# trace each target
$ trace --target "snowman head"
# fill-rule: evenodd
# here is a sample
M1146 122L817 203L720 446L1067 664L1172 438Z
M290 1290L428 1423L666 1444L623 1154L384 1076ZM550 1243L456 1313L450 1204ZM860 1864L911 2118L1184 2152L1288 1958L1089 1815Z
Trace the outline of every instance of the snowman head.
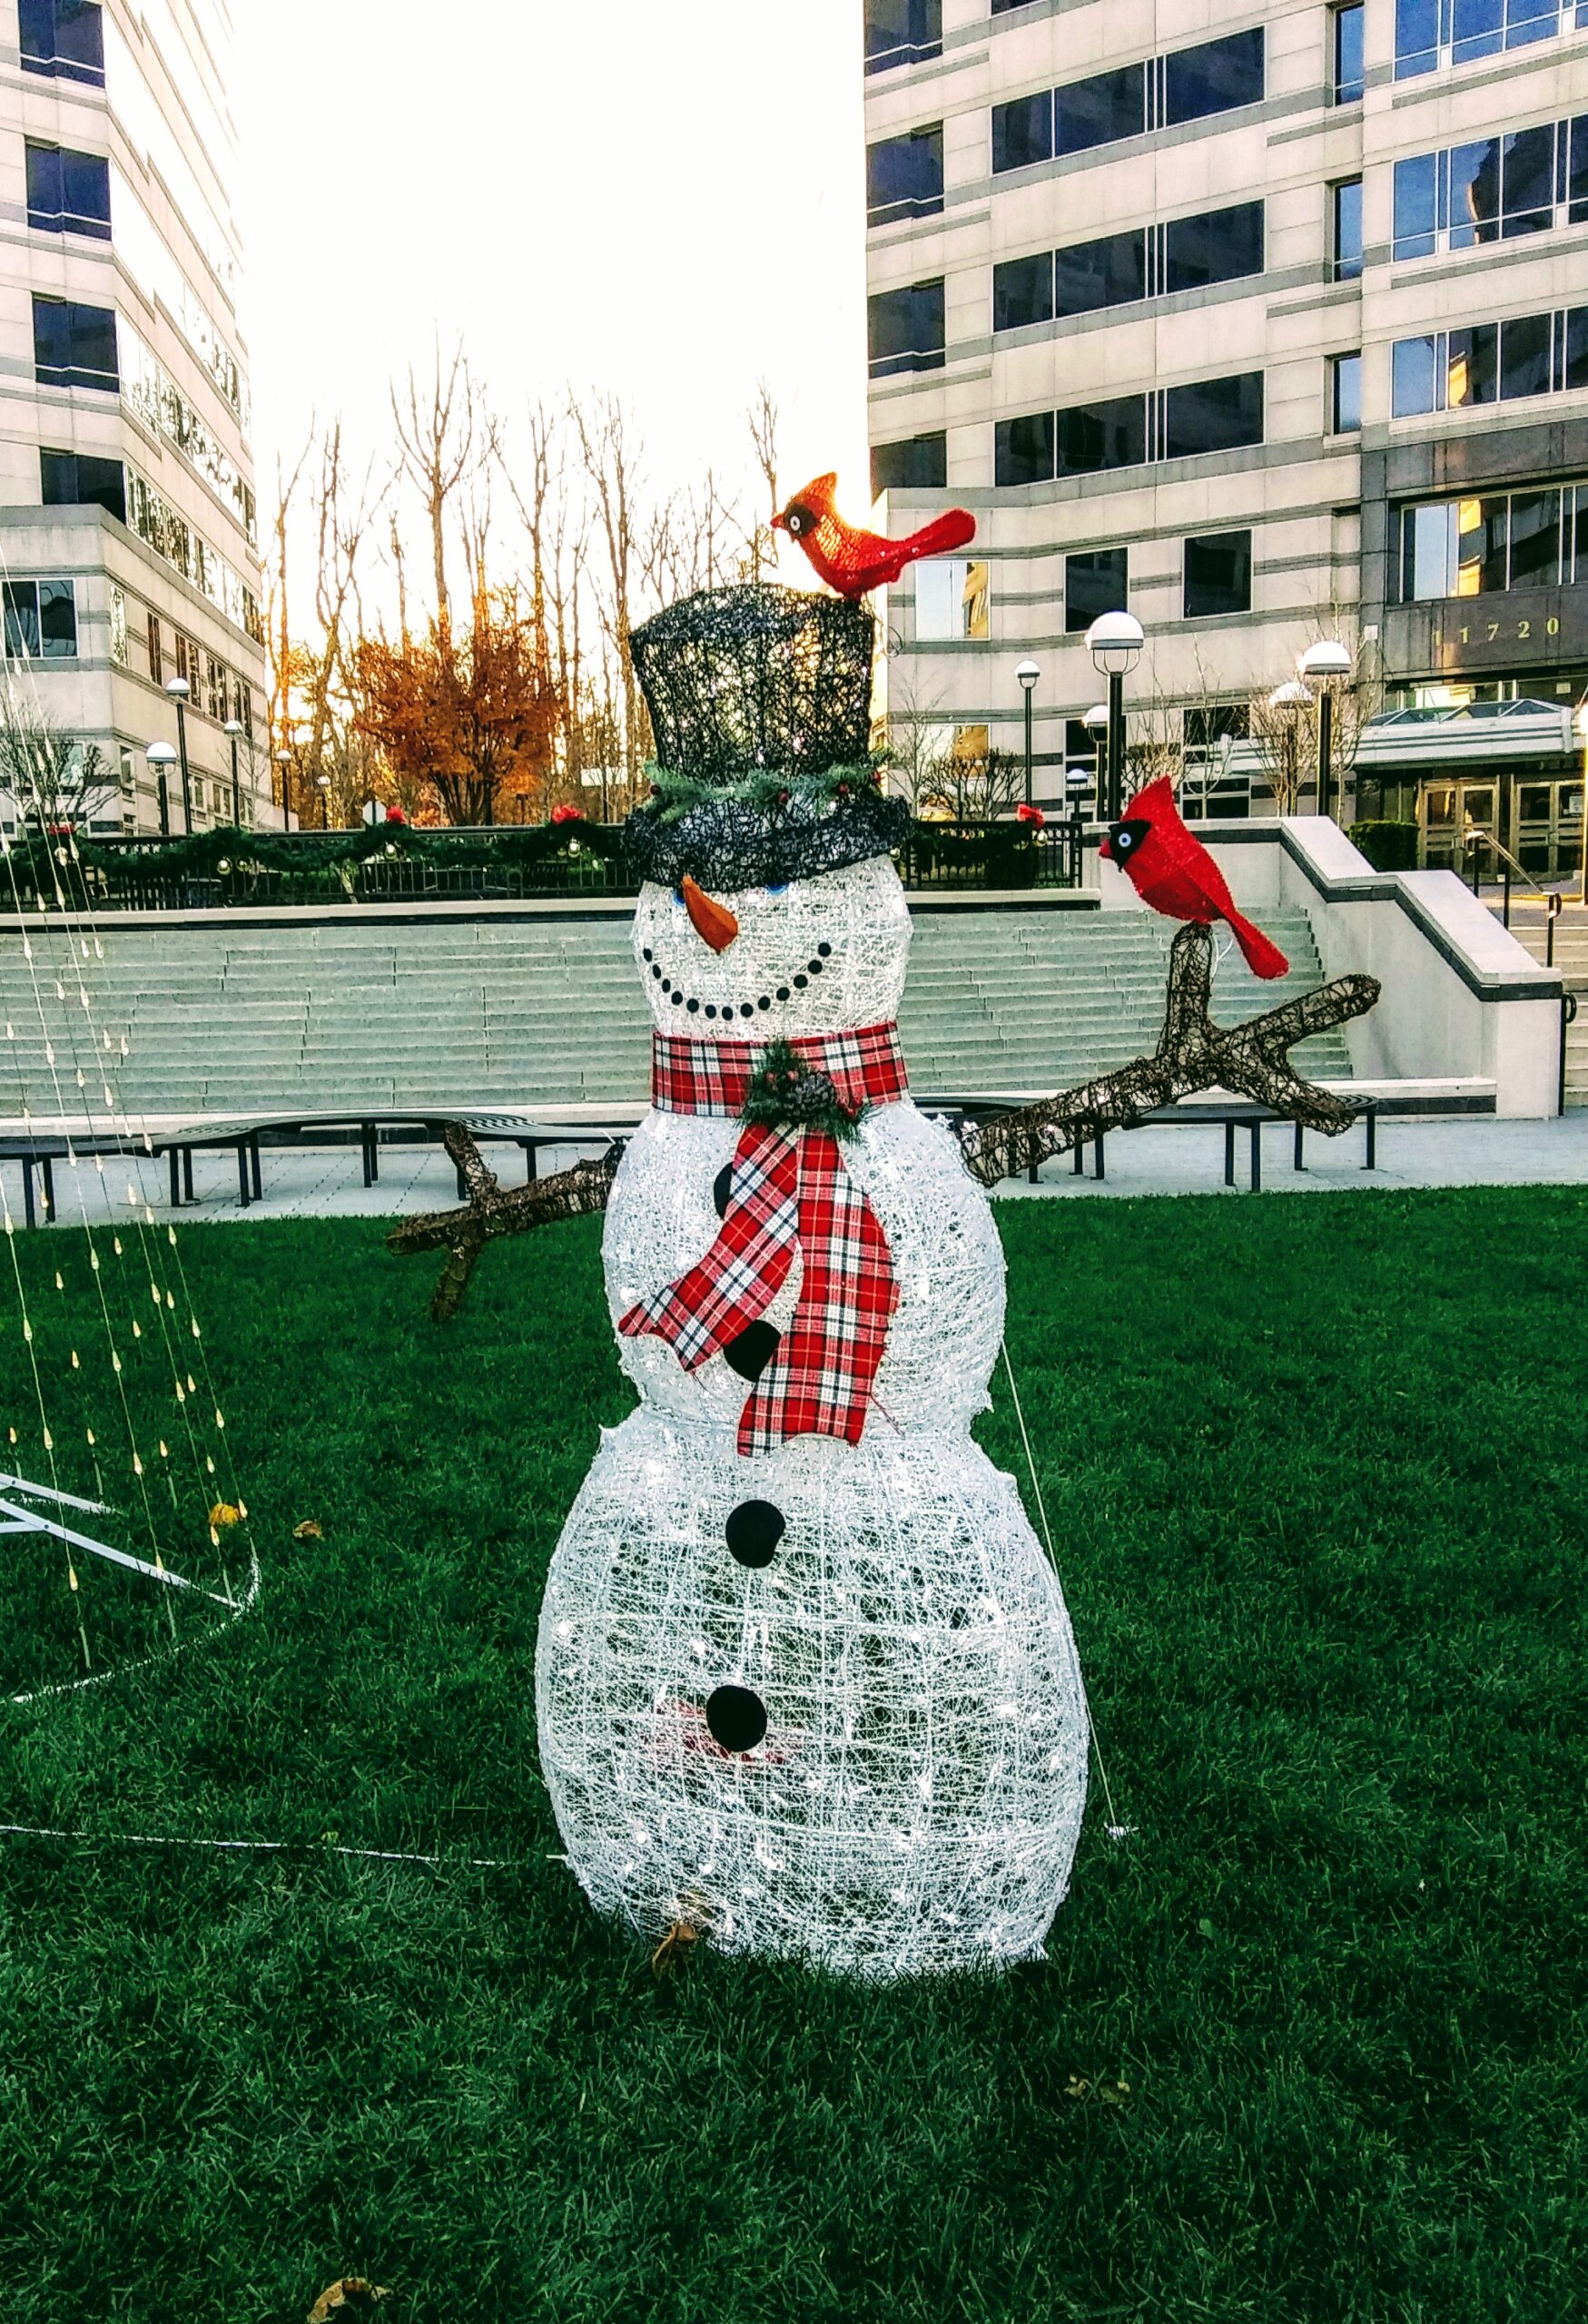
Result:
M885 795L869 753L874 619L862 605L759 584L701 593L670 606L632 635L633 652L657 744L652 796L628 821L627 853L643 883L635 925L635 952L657 1029L705 1040L849 1031L893 1018L902 988L911 925L891 853L909 829L905 802Z
M903 989L911 926L902 884L889 857L874 856L836 870L784 882L713 893L693 880L674 889L649 882L641 891L634 926L634 948L654 1023L658 1030L697 1039L769 1039L852 1030L893 1019Z

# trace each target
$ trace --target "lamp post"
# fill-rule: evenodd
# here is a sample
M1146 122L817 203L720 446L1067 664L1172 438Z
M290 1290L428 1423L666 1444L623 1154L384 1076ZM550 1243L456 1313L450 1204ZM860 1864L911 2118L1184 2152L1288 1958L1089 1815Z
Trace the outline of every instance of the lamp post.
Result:
M323 830L329 830L329 793L331 778L326 774L321 774L316 779L321 800L321 826Z
M291 751L284 747L278 750L275 754L276 764L281 771L281 798L283 815L283 831L290 831L291 826L291 774L293 762Z
M1126 611L1114 611L1099 615L1085 635L1097 670L1108 677L1108 793L1106 820L1118 821L1121 809L1125 746L1123 682L1138 663L1145 642L1142 625Z
M191 834L192 826L192 784L185 730L185 705L190 694L189 680L178 675L166 682L164 692L174 702L176 708L184 822L184 833Z
M238 761L238 743L245 729L238 719L232 718L225 721L222 731L230 739L231 753L232 798L232 823L235 828L241 828L241 798Z
M1285 682L1274 690L1268 697L1269 708L1283 715L1287 738L1287 772L1296 778L1297 796L1296 804L1299 806L1299 776L1297 764L1299 715L1310 704L1311 696L1306 685L1296 678Z
M170 837L169 789L169 770L177 761L177 753L170 743L163 741L155 741L147 745L144 753L147 763L155 774L161 837Z
M1334 640L1317 642L1301 655L1297 666L1303 684L1318 698L1317 812L1321 816L1328 814L1332 753L1333 687L1351 675L1352 658L1347 649Z
M1026 658L1017 665L1015 675L1022 690L1024 704L1024 801L1029 807L1032 803L1032 698L1034 687L1041 675L1040 666L1033 661Z
M1106 750L1110 716L1109 705L1106 702L1095 704L1083 714L1082 723L1091 738L1094 750L1094 784L1097 814L1100 820L1106 820Z

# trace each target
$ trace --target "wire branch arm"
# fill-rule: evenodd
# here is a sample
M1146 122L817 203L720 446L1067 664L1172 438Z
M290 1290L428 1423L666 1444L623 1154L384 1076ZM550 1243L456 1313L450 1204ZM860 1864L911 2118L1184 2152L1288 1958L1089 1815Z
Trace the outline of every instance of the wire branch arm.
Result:
M1210 1019L1211 944L1208 928L1189 922L1178 932L1171 950L1164 1026L1156 1052L1082 1086L959 1130L968 1169L988 1186L1114 1129L1139 1126L1155 1109L1215 1086L1231 1090L1324 1135L1337 1136L1356 1118L1356 1107L1295 1072L1287 1052L1297 1041L1366 1013L1379 999L1379 983L1365 974L1341 978L1234 1028L1220 1028Z
M430 1305L433 1320L448 1320L461 1306L478 1256L488 1241L537 1229L564 1219L605 1210L624 1147L617 1141L605 1155L518 1188L505 1192L482 1158L475 1140L460 1123L445 1123L442 1138L469 1190L469 1200L459 1208L405 1219L387 1235L387 1247L399 1257L439 1250L448 1254Z

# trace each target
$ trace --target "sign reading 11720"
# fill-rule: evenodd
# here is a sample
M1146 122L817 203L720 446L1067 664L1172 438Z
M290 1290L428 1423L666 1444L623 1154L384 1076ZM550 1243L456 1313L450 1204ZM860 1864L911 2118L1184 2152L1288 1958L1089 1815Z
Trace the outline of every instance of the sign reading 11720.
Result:
M1537 636L1556 637L1562 625L1557 615L1545 617L1520 616L1511 619L1492 619L1483 622L1470 620L1461 625L1456 634L1459 643L1464 645L1505 642L1526 642Z

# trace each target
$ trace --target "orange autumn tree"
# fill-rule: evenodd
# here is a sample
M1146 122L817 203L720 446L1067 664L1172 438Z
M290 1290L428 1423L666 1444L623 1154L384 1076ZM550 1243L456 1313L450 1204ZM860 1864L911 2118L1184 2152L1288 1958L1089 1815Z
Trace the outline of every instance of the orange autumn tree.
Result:
M432 621L423 637L363 639L355 649L356 726L379 748L398 780L418 781L432 793L445 820L457 826L535 819L547 799L555 773L555 749L563 717L541 624L523 610L517 591L480 588L475 592L470 628L457 635L447 618Z

